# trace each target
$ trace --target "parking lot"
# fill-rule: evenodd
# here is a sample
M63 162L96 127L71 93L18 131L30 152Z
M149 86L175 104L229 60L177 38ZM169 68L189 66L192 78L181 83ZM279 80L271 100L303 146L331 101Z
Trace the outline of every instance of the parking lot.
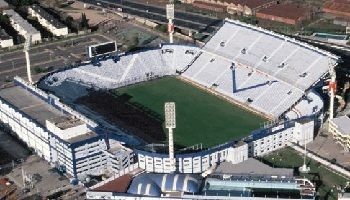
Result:
M87 46L98 43L109 41L109 39L101 35L93 34L70 39L55 42L38 46L33 46L28 54L30 54L31 68L33 77L33 81L36 81L46 73L64 66L78 61L86 59ZM18 50L13 52L0 54L0 88L2 88L11 85L14 76L18 76L26 78L26 64L23 50Z
M20 190L25 192L22 197L25 196L31 196L36 194L42 197L52 197L52 199L84 199L85 196L83 187L79 185L75 186L71 185L68 178L60 174L56 171L45 161L37 156L31 156L19 166L12 170L7 176ZM27 181L25 187L23 182L22 169L24 174L33 177L31 182ZM23 188L27 188L25 191Z

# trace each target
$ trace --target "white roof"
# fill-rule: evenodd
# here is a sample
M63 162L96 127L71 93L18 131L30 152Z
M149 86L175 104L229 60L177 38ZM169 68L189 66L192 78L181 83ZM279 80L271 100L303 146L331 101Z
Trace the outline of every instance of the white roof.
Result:
M24 19L17 13L13 10L11 9L9 10L4 10L3 13L9 16L15 23L19 24L19 26L23 28L27 33L33 35L39 33L33 26Z

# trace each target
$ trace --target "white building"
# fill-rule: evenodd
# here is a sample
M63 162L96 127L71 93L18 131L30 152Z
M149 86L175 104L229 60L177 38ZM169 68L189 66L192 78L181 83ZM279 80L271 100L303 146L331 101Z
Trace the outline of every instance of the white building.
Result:
M63 36L68 35L69 31L68 32L68 27L63 24L57 19L55 18L38 5L33 5L29 7L28 8L28 13L33 17L37 18L37 19L41 25L48 29L53 35L58 36Z
M29 35L33 36L31 37L32 43L36 43L41 41L41 33L37 30L29 23L24 19L17 13L13 10L12 9L8 10L5 10L4 9L3 14L8 16L10 20L12 27L21 35L25 37L28 35Z
M341 144L343 146L344 150L349 151L350 147L350 118L347 116L342 116L340 117L334 118L329 120L329 131L333 136L337 143Z
M228 161L235 164L242 162L248 158L248 146L246 143L236 142L228 142L228 143L214 147L210 149L194 153L176 154L176 164L178 167L178 171L182 173L201 173L207 170L218 163L225 161ZM154 153L146 151L142 151L136 150L135 153L137 155L139 166L142 170L143 169L148 172L163 173L170 173L172 170L168 154Z
M9 126L18 137L30 147L40 156L62 171L67 173L68 176L81 179L87 175L98 175L102 174L108 169L122 170L124 166L127 167L133 160L129 152L122 151L122 147L117 153L106 154L107 149L112 149L120 143L111 138L106 140L106 135L97 133L97 126L92 122L87 119L67 106L61 103L59 99L47 94L33 86L29 85L19 78L15 78L15 82L17 86L0 90L0 121ZM122 158L123 163L111 163L111 159L117 160Z
M10 47L14 45L13 40L14 39L10 36L0 27L0 48Z
M301 120L293 121L275 126L266 129L254 131L250 137L247 141L249 145L249 157L263 156L264 155L274 151L290 145L293 142L302 145L306 143L312 142L314 137L314 120L308 119L303 119Z

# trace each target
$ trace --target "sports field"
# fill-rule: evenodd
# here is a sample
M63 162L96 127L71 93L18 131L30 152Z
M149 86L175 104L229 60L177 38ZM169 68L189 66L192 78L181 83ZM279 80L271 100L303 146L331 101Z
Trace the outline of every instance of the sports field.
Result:
M261 117L247 111L207 92L190 85L172 77L165 78L121 88L113 91L119 95L127 95L132 97L128 100L132 103L141 104L150 110L158 114L164 119L164 103L168 101L174 101L176 104L176 114L177 126L174 132L175 145L183 146L189 146L202 143L204 147L209 147L223 143L227 141L244 137L250 134L250 132L260 127L260 124L266 120Z

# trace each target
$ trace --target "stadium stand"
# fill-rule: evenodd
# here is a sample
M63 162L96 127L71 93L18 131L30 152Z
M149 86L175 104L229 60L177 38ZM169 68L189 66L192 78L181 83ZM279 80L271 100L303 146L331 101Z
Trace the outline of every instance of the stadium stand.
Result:
M323 108L324 104L322 99L316 92L312 91L310 91L303 99L288 112L286 114L286 118L289 119L296 119L307 116L312 116L313 114L321 112Z
M253 111L260 113L269 119L276 119L281 117L289 111L288 118L293 119L304 114L310 115L310 110L304 107L305 102L309 104L303 97L313 85L326 75L330 67L336 65L338 57L327 52L295 40L263 29L239 22L230 20L225 20L224 24L211 39L207 42L203 48L181 45L163 45L156 49L152 49L121 55L119 61L115 63L111 58L100 62L100 67L90 64L53 74L47 79L52 86L60 85L65 80L81 83L98 88L116 88L168 75L174 75L178 72L181 77L197 85L222 95ZM321 108L310 108L316 112ZM293 108L297 103L299 107Z
M237 101L242 104L266 114L272 118L277 118L289 110L294 105L300 101L305 92L328 72L329 67L333 67L336 63L337 57L329 53L287 37L265 30L235 21L226 20L223 26L206 44L201 50L201 54L196 60L183 74L183 76L206 87L211 88Z
M49 77L46 81L52 86L59 86L63 81L68 80L74 82L84 83L99 88L116 88L122 85L126 85L123 83L131 84L156 77L167 75L174 75L177 68L178 69L183 69L194 57L196 52L198 52L196 47L191 47L176 45L164 45L162 48L122 55L116 64L111 58L104 61L100 61L101 66L97 67L92 64L83 65L78 67L56 73Z
M324 75L328 72L329 64L334 65L337 57L329 53L287 37L253 26L230 20L226 20L223 26L204 47L203 50L222 56L230 60L262 71L294 86L302 90L308 89Z

